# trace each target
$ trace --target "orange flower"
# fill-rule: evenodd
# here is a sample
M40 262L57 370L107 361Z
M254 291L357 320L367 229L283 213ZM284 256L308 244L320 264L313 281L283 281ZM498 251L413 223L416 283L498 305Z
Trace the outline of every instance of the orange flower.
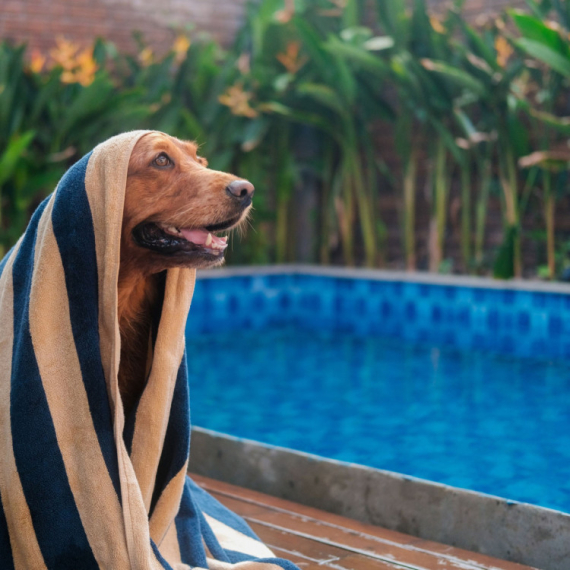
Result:
M498 36L495 41L495 48L497 52L497 62L501 67L505 68L511 56L514 52L513 48L507 40L502 36Z
M174 42L172 49L176 55L175 54L175 59L177 63L181 63L186 58L187 52L191 44L190 40L185 34L181 34L177 36Z
M298 72L305 64L309 59L306 57L299 57L299 55L301 44L297 41L290 41L287 45L285 53L281 53L276 56L289 73L294 74Z
M71 71L76 65L75 57L78 50L78 46L67 40L62 36L58 36L56 40L56 46L50 50L50 54L53 61L54 65L58 65L67 71Z
M41 72L43 68L47 58L36 48L32 50L29 68L32 72L37 74Z
M93 57L93 48L89 48L79 51L79 46L69 41L62 37L58 37L56 41L56 47L51 50L50 54L53 61L53 66L60 66L63 70L60 77L61 82L69 84L75 83L79 83L84 86L88 86L93 82L98 66Z
M219 102L230 108L232 114L239 116L244 116L249 118L253 118L257 117L259 113L251 107L250 100L252 97L252 93L243 90L243 84L237 83L227 89L226 93L220 96L219 97Z
M154 57L152 49L149 47L145 47L139 54L138 58L143 67L147 67L153 63Z
M446 29L441 22L441 21L434 16L430 16L430 23L432 27L436 32L440 34L444 34L446 33Z
M76 81L80 83L81 85L86 86L90 85L93 81L98 67L93 57L93 48L87 48L77 56L77 60L78 67L76 70Z

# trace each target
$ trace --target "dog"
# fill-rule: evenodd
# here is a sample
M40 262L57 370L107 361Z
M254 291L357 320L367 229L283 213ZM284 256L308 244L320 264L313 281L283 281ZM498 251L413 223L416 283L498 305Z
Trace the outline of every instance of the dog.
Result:
M163 271L174 267L209 268L223 264L228 237L218 237L216 233L236 228L245 221L251 209L254 185L231 174L208 169L208 161L198 155L198 147L195 143L181 140L162 133L152 132L143 136L134 147L129 163L121 236L120 264L118 284L118 316L121 341L121 353L118 377L120 391L126 415L131 410L144 389L147 374L146 361L153 316L160 305L160 294Z
M69 168L53 192L38 207L21 239L0 263L0 553L0 568L110 568L121 570L160 568L229 568L228 561L245 568L296 570L294 564L276 558L245 523L187 477L191 434L184 328L194 289L196 269L222 265L228 239L215 234L241 225L251 209L253 185L230 174L213 171L197 153L197 146L157 132L137 131L122 133L103 142Z

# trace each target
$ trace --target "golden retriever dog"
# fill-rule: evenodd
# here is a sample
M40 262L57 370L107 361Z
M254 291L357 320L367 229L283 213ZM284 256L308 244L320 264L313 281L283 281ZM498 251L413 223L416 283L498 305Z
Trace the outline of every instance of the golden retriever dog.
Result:
M230 174L209 169L207 161L197 155L198 145L160 133L153 132L145 135L138 141L131 155L128 172L121 238L121 248L118 290L118 315L121 340L121 354L118 378L126 414L130 411L144 389L147 374L146 361L154 314L160 310L162 273L166 269L180 267L201 269L217 266L223 263L228 237L218 237L216 233L234 228L246 219L251 207L254 188L251 183Z

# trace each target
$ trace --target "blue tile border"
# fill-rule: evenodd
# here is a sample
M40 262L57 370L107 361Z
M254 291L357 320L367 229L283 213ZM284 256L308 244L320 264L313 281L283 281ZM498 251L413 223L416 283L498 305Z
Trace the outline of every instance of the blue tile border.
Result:
M521 288L498 287L493 283L486 287L479 283L456 284L406 281L396 276L392 281L385 273L380 280L363 272L362 276L322 275L299 272L264 273L258 269L250 275L244 274L198 279L187 326L187 335L227 330L260 329L270 326L291 324L305 329L340 330L359 335L390 335L409 341L448 345L462 348L490 350L521 356L556 358L570 358L570 293L554 291L533 291Z

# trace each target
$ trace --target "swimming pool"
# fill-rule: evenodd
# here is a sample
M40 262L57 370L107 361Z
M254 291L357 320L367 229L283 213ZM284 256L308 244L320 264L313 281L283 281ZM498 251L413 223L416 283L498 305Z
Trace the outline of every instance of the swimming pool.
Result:
M493 286L456 286L382 279L280 273L199 280L187 330L193 423L213 430L423 478L570 512L570 448L567 435L570 424L570 359L564 358L570 345L565 326L570 312L568 297L558 292L503 289Z

